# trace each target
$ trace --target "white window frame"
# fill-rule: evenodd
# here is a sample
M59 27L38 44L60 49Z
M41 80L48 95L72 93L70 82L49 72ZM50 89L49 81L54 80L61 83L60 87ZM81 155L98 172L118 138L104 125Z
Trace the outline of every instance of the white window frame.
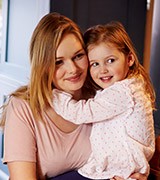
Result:
M29 68L23 67L19 65L11 63L8 62L7 55L7 45L8 47L7 40L7 36L8 22L8 18L9 2L11 1L7 0L2 0L2 14L3 18L2 35L2 48L0 64L0 81L4 81L3 82L7 80L5 80L6 78L10 81L14 81L13 84L15 83L17 86L17 83L20 84L26 83L28 79L29 73ZM50 0L33 0L36 1L36 12L35 10L37 22L38 24L38 22L42 16L50 12ZM19 75L17 77L17 71Z

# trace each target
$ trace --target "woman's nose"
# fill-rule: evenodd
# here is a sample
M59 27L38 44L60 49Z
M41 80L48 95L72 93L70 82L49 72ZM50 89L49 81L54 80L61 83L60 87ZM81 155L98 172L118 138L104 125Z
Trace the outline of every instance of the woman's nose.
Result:
M68 69L69 73L75 73L77 71L77 67L75 62L74 61L70 61L68 64Z

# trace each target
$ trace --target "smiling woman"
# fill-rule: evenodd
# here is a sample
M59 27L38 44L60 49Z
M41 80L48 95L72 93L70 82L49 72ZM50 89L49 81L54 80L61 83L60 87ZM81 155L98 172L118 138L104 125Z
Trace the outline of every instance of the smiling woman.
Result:
M21 87L10 95L9 101L4 108L3 119L5 122L5 127L4 131L5 137L4 142L5 146L4 153L4 163L7 163L11 179L27 179L43 179L55 176L71 170L76 169L82 165L87 160L90 153L90 148L89 137L91 129L91 125L82 125L78 126L64 120L54 112L52 105L54 88L62 89L73 94L78 99L87 97L93 90L87 91L87 88L83 85L87 76L88 62L84 48L84 44L82 34L78 26L72 21L66 17L57 13L49 13L40 20L33 33L30 45L30 54L31 72L29 84ZM81 149L81 144L84 144L85 148ZM82 86L84 91L82 94Z
M63 38L57 49L56 56L56 66L54 75L53 82L56 88L63 90L73 95L76 99L80 99L81 95L81 91L80 90L84 83L87 73L88 61L85 50L83 48L78 38L73 34L69 34Z

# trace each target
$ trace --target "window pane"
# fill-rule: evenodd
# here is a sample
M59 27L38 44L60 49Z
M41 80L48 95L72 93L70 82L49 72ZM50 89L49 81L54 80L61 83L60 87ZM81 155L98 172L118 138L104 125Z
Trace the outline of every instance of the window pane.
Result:
M1 59L2 45L2 0L0 0L0 61Z

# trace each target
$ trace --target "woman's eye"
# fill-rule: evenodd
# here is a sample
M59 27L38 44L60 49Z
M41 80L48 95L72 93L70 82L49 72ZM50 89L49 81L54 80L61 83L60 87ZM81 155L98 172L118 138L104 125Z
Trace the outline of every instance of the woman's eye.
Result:
M81 54L77 54L74 58L73 56L73 60L78 60L84 57L86 55L83 53L79 53Z
M56 64L57 66L62 64L63 62L63 60L58 60L55 62L55 66Z
M108 58L107 63L112 63L116 60L114 59L109 59Z

